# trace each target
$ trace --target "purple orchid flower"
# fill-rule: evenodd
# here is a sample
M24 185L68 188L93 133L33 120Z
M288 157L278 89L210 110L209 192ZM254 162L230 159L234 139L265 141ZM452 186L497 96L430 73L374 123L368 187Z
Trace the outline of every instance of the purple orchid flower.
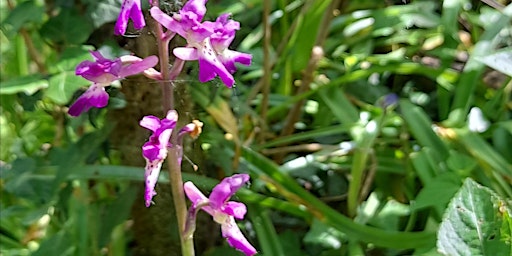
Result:
M155 188L158 179L162 164L167 155L167 150L172 132L176 125L178 118L178 114L174 109L168 112L166 117L160 120L158 117L152 116L145 116L140 122L141 126L152 131L153 133L149 138L148 142L143 145L142 150L143 156L146 160L145 175L145 193L144 198L146 207L150 206L154 195L156 195Z
M249 243L240 230L235 221L235 219L243 219L247 211L246 206L242 203L238 202L228 201L250 178L248 174L236 174L222 180L219 184L214 187L208 199L191 181L184 183L184 191L188 198L192 201L191 212L194 213L199 207L203 210L210 214L217 223L221 224L221 229L223 237L225 238L230 246L245 253L246 255L251 256L257 253L256 249Z
M84 61L77 66L76 69L75 74L83 77L88 80L93 82L92 86L71 105L68 112L72 116L78 116L82 113L88 111L91 107L101 108L107 105L109 97L104 88L113 82L129 76L141 73L154 67L158 62L158 58L155 56L150 56L143 59L133 56L124 56L113 60L105 58L97 51L90 51L95 61Z
M141 4L140 0L124 0L121 7L121 11L116 22L114 30L114 35L124 35L126 31L129 20L130 18L133 22L133 25L135 29L139 30L143 28L146 24L145 23L144 17L142 13Z
M215 22L208 22L200 23L206 11L206 0L191 0L185 4L179 13L171 17L161 11L158 7L154 7L150 10L152 17L169 30L180 35L187 40L187 47L178 47L173 50L174 55L179 58L186 61L198 60L199 64L199 82L206 82L211 80L218 76L225 85L230 88L234 85L234 79L232 75L236 70L235 61L245 65L250 65L252 56L248 54L244 54L233 51L227 49L234 37L235 31L239 29L239 23L234 21L228 22L229 15L223 15ZM223 39L218 37L230 37L227 39Z
M195 138L201 133L201 128L203 124L199 121L195 120L191 123L186 125L177 133L178 137L177 141L178 145L171 145L170 140L172 133L175 128L178 118L178 113L174 110L169 110L165 118L161 119L154 116L144 116L139 125L153 132L148 141L142 146L142 154L146 161L145 174L145 192L144 196L146 208L150 206L152 202L152 198L156 195L155 188L163 162L167 156L169 146L181 147L183 141L183 135L188 134ZM178 161L180 165L182 157L178 156Z
M234 39L235 35L235 31L240 29L240 25L239 22L232 20L228 20L230 14L223 14L217 18L216 22L212 24L214 28L214 34L212 34L210 38L211 44L216 53L217 53L220 60L230 73L234 73L236 70L235 62L237 62L247 66L251 65L252 55L235 51L229 50L228 48L231 43Z

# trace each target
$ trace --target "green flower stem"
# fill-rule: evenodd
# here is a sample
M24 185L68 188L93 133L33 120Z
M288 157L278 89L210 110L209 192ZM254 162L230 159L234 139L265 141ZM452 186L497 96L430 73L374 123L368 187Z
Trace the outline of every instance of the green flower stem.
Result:
M182 253L183 256L191 256L195 255L194 250L193 235L189 235L185 234L185 230L187 219L187 209L183 187L182 175L181 170L181 166L178 161L181 149L182 148L177 147L173 147L168 150L167 163L169 168L169 178L172 192L172 196L176 212L179 227L179 231Z
M185 236L185 232L187 209L183 187L180 156L182 147L171 147L168 151L167 159L172 196L176 212L180 237L182 256L191 256L195 255L194 250L193 235ZM162 88L162 101L164 113L174 108L174 94L172 85L172 81L181 73L184 63L182 60L176 59L172 69L169 66L169 43L173 36L169 36L164 33L162 27L158 22L154 22L154 30L158 47L160 66L160 71L162 75L162 80L160 81ZM177 135L177 129L174 129L171 138L171 144L176 145ZM153 6L159 6L159 1L153 1Z

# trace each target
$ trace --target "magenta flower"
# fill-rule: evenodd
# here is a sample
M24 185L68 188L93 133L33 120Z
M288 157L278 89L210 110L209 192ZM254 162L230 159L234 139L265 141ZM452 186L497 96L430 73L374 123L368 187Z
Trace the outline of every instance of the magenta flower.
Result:
M203 210L210 214L217 223L221 224L221 229L223 237L225 238L230 246L244 253L249 256L256 254L256 249L249 243L240 230L235 221L235 219L243 219L247 211L246 207L243 203L228 201L235 193L239 189L251 178L246 174L237 174L230 177L225 178L217 185L213 189L208 199L193 183L189 181L184 184L184 190L188 198L192 201L191 212L194 213L199 207Z
M140 0L124 0L121 7L121 11L116 22L114 30L114 35L123 35L126 31L129 20L130 18L133 22L133 25L135 29L139 30L143 28L146 24L145 23L144 17L142 13L141 4Z
M154 7L150 10L152 17L169 30L180 35L187 40L187 47L178 47L173 50L174 55L179 58L187 61L198 60L199 64L199 78L200 82L206 82L211 80L218 76L225 85L230 88L234 85L234 80L232 75L236 70L235 61L245 65L250 65L252 56L248 54L227 50L235 35L235 30L239 30L239 23L234 21L227 21L228 15L223 15L215 22L200 23L206 11L205 4L207 0L191 0L185 4L179 13L171 17L161 11L158 7Z
M232 75L236 70L235 62L237 62L247 66L251 65L252 55L246 53L242 53L235 51L229 50L228 48L231 43L234 39L235 35L235 31L240 29L240 25L239 22L232 20L228 20L230 14L223 14L217 18L216 22L213 23L214 31L210 38L211 44L213 48L218 55L218 58Z
M184 135L189 134L193 137L198 136L201 132L202 123L196 120L191 123L184 126L177 134L178 138L177 140L178 145L171 145L170 140L173 130L175 127L179 116L175 110L169 110L165 118L161 119L154 116L146 116L138 123L143 127L153 132L148 141L142 146L142 154L146 161L145 174L145 192L144 196L146 208L150 206L152 202L152 198L156 195L155 188L158 179L162 164L167 156L168 148L172 146L181 147ZM179 163L176 164L181 164L181 155L178 159Z
M144 198L146 207L150 206L154 195L156 195L155 188L158 179L162 164L167 155L167 149L170 143L169 142L172 132L176 125L179 116L175 110L170 110L165 118L160 120L158 117L152 116L145 116L140 122L141 126L152 131L153 133L149 138L149 140L143 145L142 150L143 156L146 160L145 175L145 193Z
M93 82L86 92L79 97L70 107L68 113L73 116L78 116L82 113L87 111L92 107L101 108L107 105L109 97L104 88L113 82L132 75L138 74L150 69L157 64L158 60L157 56L150 56L144 59L133 56L125 56L113 60L104 58L99 51L90 51L95 61L84 61L77 66L76 69L75 74L83 77L88 80Z

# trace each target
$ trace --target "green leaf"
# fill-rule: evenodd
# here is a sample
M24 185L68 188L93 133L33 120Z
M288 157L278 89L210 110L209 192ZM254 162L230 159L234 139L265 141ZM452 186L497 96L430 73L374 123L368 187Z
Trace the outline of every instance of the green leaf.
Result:
M459 177L455 174L451 172L446 172L432 179L418 194L415 200L415 203L411 205L411 210L419 210L426 207L433 207L438 213L440 217L444 211L450 200L460 187L461 185L461 181ZM431 199L435 198L435 200Z
M77 47L68 47L64 50L60 56L59 61L56 63L51 72L56 73L64 71L75 71L77 65L82 62L86 60L91 60L93 59L90 53L90 51L94 50L94 47L90 46L81 46Z
M65 71L53 76L49 80L49 86L45 93L46 96L51 99L58 104L64 104L68 103L71 99L75 91L81 87L90 83L85 79L79 76L75 75L74 71Z
M120 6L118 0L104 0L100 1L92 1L92 3L88 5L87 13L91 18L95 27L97 28L108 22L112 22L116 20L120 12Z
M39 6L35 1L26 1L17 5L13 10L8 12L8 16L3 21L1 24L1 30L5 33L7 37L14 37L21 28L30 22L34 22L38 23L42 21L44 12L45 11L43 6Z
M329 87L324 90L320 90L319 94L324 102L329 108L341 124L351 125L359 120L359 114L356 108L352 105L350 101L344 93L339 87Z
M23 92L28 95L32 95L39 90L48 87L48 81L43 79L42 75L32 75L28 76L25 76L17 78L4 82L0 83L0 94L14 94L18 93Z
M507 221L506 215L510 214L510 209L504 200L500 198L491 190L478 184L471 179L467 179L450 203L442 221L438 234L437 246L440 252L446 255L512 255L510 240L508 244L504 239L510 238L510 229L502 228L504 221Z
M257 205L249 205L248 213L254 226L262 252L267 255L286 255L280 243L279 242L279 238L273 225L268 210L263 209Z
M507 75L512 77L512 52L510 49L505 51L499 52L489 55L478 57L476 57L477 60L482 62L488 66Z
M344 234L333 228L316 219L314 219L310 229L303 239L306 244L318 245L325 248L332 249L339 249L342 245Z
M433 152L435 155L437 161L445 160L449 154L448 148L445 144L435 133L432 129L432 122L425 112L419 107L413 104L406 100L400 100L400 109L406 122L408 126L410 131L422 146L428 147L434 150Z
M48 20L43 26L40 31L41 35L46 38L51 40L56 43L76 44L80 44L86 41L89 36L93 30L93 27L89 21L83 18L83 16L78 13L74 10L70 9L62 9L58 15Z
M72 236L64 230L61 230L60 232L46 240L41 243L37 251L32 254L34 256L60 255L61 256L74 255L76 248L73 243Z
M242 148L243 163L247 165L252 175L258 176L259 179L266 181L269 186L274 188L280 195L295 203L301 204L327 225L332 227L342 232L352 239L374 244L378 246L383 246L393 248L424 248L433 246L434 240L433 234L429 232L410 232L388 231L356 223L351 219L330 207L300 186L294 179L282 172L278 166L269 159L255 152L248 148Z

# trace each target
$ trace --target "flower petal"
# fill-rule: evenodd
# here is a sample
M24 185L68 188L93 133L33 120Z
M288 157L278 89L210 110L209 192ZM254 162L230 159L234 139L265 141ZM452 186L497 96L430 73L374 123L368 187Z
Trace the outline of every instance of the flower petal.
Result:
M139 30L143 28L146 24L145 25L145 20L143 15L142 12L140 0L135 0L135 4L132 7L130 12L130 16L133 22L133 25L135 29Z
M82 113L87 111L93 107L100 108L105 107L108 103L109 96L106 92L103 86L99 85L95 83L88 88L69 108L68 113L72 116L78 116Z
M174 55L178 58L187 61L197 60L199 57L198 53L196 48L184 47L175 47L173 51Z
M225 223L221 225L222 233L223 236L227 241L230 246L238 250L243 252L246 256L251 256L257 253L256 249L250 244L244 236L235 222L233 217L230 217Z
M150 161L146 158L145 177L145 192L144 196L145 202L146 207L149 207L151 205L153 196L157 195L156 194L155 188L159 175L163 161L161 160Z
M217 74L221 80L227 87L231 88L234 83L234 78L217 57L210 44L208 39L205 39L202 46L199 50L198 48L199 60L199 82L206 82L212 80Z
M158 117L152 116L144 116L142 120L139 122L140 126L141 126L154 132L160 127L160 120Z
M150 68L154 67L158 62L158 57L154 56L148 56L140 61L132 63L126 66L123 66L120 71L118 76L120 77L118 78L123 78L129 76L141 73Z
M218 57L226 68L230 73L234 73L236 70L235 62L248 66L251 64L252 56L251 54L243 53L227 49L225 50L224 50L223 54L218 56Z
M176 28L181 25L174 19L160 10L159 8L155 6L150 9L151 16L159 23L167 29L172 31L176 33Z
M238 202L236 202L230 201L226 203L221 210L224 213L234 217L238 219L243 219L247 211L245 204Z
M96 83L102 83L109 84L113 81L118 80L118 75L122 67L121 59L116 59L112 60L104 58L99 51L91 51L92 56L95 60L94 62L86 60L82 62L77 66L75 70L75 74L83 77L88 80L92 81Z
M184 183L184 191L187 196L192 203L193 203L193 207L197 207L197 205L201 202L207 201L209 199L191 182L189 181ZM208 213L213 216L213 211L211 207L209 206L203 206L205 207L200 208L204 210Z
M185 12L191 12L197 15L197 20L200 21L201 21L204 16L206 12L206 4L207 0L190 0L182 7L182 11Z
M209 197L210 201L210 206L214 209L221 209L221 208L231 196L235 194L237 190L241 188L251 177L247 174L237 174L230 177L225 178L217 185L213 188L212 192Z
M123 35L126 31L129 19L132 19L134 28L139 29L143 28L145 26L145 22L144 17L142 13L140 0L124 0L121 7L121 11L116 22L114 30L114 35Z

